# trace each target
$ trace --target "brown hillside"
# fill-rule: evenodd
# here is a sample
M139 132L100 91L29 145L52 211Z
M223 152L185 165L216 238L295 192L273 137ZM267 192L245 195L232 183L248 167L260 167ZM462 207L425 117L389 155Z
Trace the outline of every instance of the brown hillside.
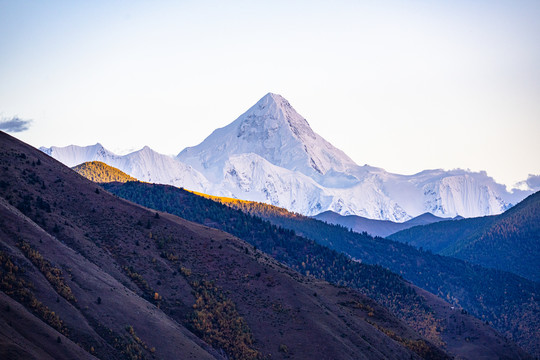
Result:
M310 238L328 247L349 254L352 258L362 259L363 263L378 264L399 274L416 285L452 303L455 308L462 308L514 341L535 356L540 355L540 337L537 329L540 325L539 310L539 298L540 288L537 283L515 275L479 266L449 257L435 255L429 252L424 252L407 245L363 234L356 234L344 228L328 224L266 204L215 197L209 197L216 201L267 220L276 225ZM535 222L535 196L533 195L506 213L492 218L513 218L520 217L519 221L512 220L512 235L523 234L515 237L509 236L504 247L499 237L499 246L489 246L493 258L501 258L508 252L508 243L514 242L514 254L529 248L529 256L522 256L523 268L536 269L534 259L534 243L538 237L538 221ZM454 342L446 339L463 336L463 329L451 326L448 328L442 327L441 337L449 344ZM464 336L468 344L466 354L470 354L470 342L476 342L490 350L502 343L498 340L493 343L476 340L478 336ZM436 223L425 227L443 229L448 226L453 227L474 220L485 220L481 218ZM451 236L453 232L449 235L439 230L438 237ZM133 184L138 187L149 186L148 184ZM483 252L477 251L476 256ZM535 274L530 269L529 274Z
M181 358L188 359L221 358L226 354L231 358L379 359L428 358L445 358L444 353L428 343L372 300L353 291L301 276L231 235L183 220L171 215L153 212L115 197L44 154L1 132L0 138L0 243L2 302L14 303L0 319L14 330L0 332L0 353L22 358L44 358L44 354L56 358L90 358L92 354L101 359L132 358ZM19 324L14 325L11 316L28 319ZM30 326L47 328L42 332L29 331Z
M163 185L143 183L132 183L120 184L105 184L107 189L117 195L144 205L162 209L200 223L233 233L288 265L301 273L308 273L314 276L357 289L361 292L376 299L392 310L394 314L435 343L440 344L451 354L458 358L473 359L513 358L528 357L512 342L507 340L485 323L475 318L458 306L453 306L432 294L411 285L396 275L377 267L356 262L345 256L307 239L271 225L258 218L175 187ZM241 205L250 205L246 201L241 201ZM261 204L254 204L258 208Z
M356 287L345 274L342 278L332 276L332 263L341 263L336 254L325 254L331 258L324 261L319 248L310 244L308 240L293 236L282 240L287 245L281 245L282 251L269 250L274 239L268 238L268 233L260 232L261 223L255 219L223 206L219 206L200 198L204 197L237 208L251 212L255 211L266 214L277 214L281 217L293 218L302 216L289 213L282 209L263 204L234 199L215 197L197 193L193 194L170 186L142 183L132 183L124 185L116 183L106 185L107 189L120 196L160 210L165 210L197 222L242 236L242 231L238 231L242 226L251 229L245 240L285 262L294 269L301 272L306 269L290 259L286 260L278 254L284 252L293 257L298 248L294 244L298 245L310 254L319 254L319 258L296 254L301 262L315 263L325 269L325 274L309 271L316 276L353 287L369 296L373 296L394 311L397 316L436 344L441 344L448 353L458 358L471 359L482 359L526 357L513 342L507 340L485 323L466 313L461 307L452 305L430 293L415 287L410 290L422 296L415 299L421 308L410 304L411 299L393 297L399 290L391 286L386 290L374 286L364 287ZM370 274L371 278L384 275L375 273ZM385 278L384 282L391 284L390 278ZM362 273L361 269L357 269L357 274ZM411 284L405 283L407 287L411 288ZM421 309L428 310L424 314Z

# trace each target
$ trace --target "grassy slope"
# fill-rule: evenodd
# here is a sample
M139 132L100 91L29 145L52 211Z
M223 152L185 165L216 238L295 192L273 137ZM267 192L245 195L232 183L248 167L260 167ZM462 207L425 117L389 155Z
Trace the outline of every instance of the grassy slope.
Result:
M444 357L442 352L422 339L413 331L372 300L353 291L300 275L229 234L192 223L168 214L159 214L114 197L44 154L0 132L0 248L3 258L1 276L13 283L1 289L10 299L34 311L13 287L23 284L48 311L54 311L62 326L57 330L39 321L52 335L50 341L54 344L60 331L73 341L61 340L62 346L52 347L51 357L71 357L72 352L80 352L90 359L90 352L103 359L124 358L220 358L224 348L232 358L255 358L260 356L306 358L419 358L411 349L418 345L425 358ZM25 356L22 347L14 348L18 338L29 331L24 326L17 334L0 332L0 343L15 355ZM38 344L38 334L31 333L29 341ZM64 344L73 344L72 350L65 350ZM211 343L220 349L214 350L206 344Z

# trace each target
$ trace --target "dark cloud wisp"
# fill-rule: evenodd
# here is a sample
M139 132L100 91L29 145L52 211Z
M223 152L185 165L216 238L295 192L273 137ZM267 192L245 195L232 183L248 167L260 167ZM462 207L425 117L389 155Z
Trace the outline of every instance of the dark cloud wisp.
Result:
M32 122L31 118L28 120L22 119L16 116L15 116L11 118L4 118L0 119L0 130L2 130L8 132L20 132L28 130Z

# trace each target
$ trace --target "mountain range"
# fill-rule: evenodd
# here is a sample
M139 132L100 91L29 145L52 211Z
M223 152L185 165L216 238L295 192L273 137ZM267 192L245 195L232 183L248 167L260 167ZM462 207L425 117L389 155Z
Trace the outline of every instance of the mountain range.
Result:
M538 260L540 256L540 192L537 192L502 214L493 216L465 219L453 222L447 222L415 227L392 234L390 239L411 244L442 255L451 256L484 266L512 272L536 282L540 282L540 264Z
M341 215L332 211L326 211L316 215L313 217L318 220L333 224L341 225L354 231L360 233L365 232L373 236L385 237L403 230L416 226L429 224L444 221L460 219L462 217L446 218L438 217L430 213L425 213L404 222L395 222L387 220L376 220L354 215Z
M392 174L382 169L366 165L360 167L349 157L313 131L306 120L280 95L269 93L232 123L213 132L199 145L184 149L175 158L160 154L147 147L123 156L116 155L99 144L85 147L76 146L41 148L43 152L71 167L87 161L102 161L142 181L172 185L209 194L263 202L278 206L306 215L315 215L328 210L344 215L356 215L373 219L402 222L428 212L440 217L498 215L533 192L515 189L509 192L504 185L498 184L484 172L473 172L465 170L428 170L412 175Z

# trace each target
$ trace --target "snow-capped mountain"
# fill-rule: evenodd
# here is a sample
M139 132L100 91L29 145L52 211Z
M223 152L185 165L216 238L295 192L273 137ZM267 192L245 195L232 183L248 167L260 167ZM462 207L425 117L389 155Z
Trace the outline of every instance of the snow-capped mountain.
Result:
M286 99L276 94L269 93L232 123L222 128L216 130L199 145L187 148L180 152L177 158L198 170L214 181L221 180L223 167L226 161L233 155L255 153L274 165L293 171L297 171L317 180L330 176L332 171L341 176L357 166L346 154L336 148L313 131L305 119L295 111Z
M40 148L40 150L70 167L89 161L101 161L122 171L142 181L164 184L168 184L195 190L196 191L205 191L210 188L210 184L203 175L191 167L181 162L175 160L173 157L157 153L147 146L142 149L123 156L117 155L105 149L100 143L95 145L83 147L72 145L65 147L60 147Z
M313 131L306 120L280 95L269 93L232 123L215 131L197 146L186 148L175 158L159 154L147 147L124 156L115 155L98 144L86 147L42 148L48 154L69 166L92 160L102 161L144 181L170 184L215 195L265 202L307 215L313 215L329 210L345 215L357 215L369 218L401 222L427 212L441 217L497 215L527 196L531 191L516 190L509 192L485 173L462 170L427 170L414 175L403 175L388 173L383 169L367 166L359 166L345 154Z
M87 161L101 161L107 163L112 160L118 158L118 156L107 150L99 143L98 144L83 147L74 145L70 145L65 147L59 147L53 146L49 148L41 147L40 150L52 157L58 160L68 167L72 167Z

